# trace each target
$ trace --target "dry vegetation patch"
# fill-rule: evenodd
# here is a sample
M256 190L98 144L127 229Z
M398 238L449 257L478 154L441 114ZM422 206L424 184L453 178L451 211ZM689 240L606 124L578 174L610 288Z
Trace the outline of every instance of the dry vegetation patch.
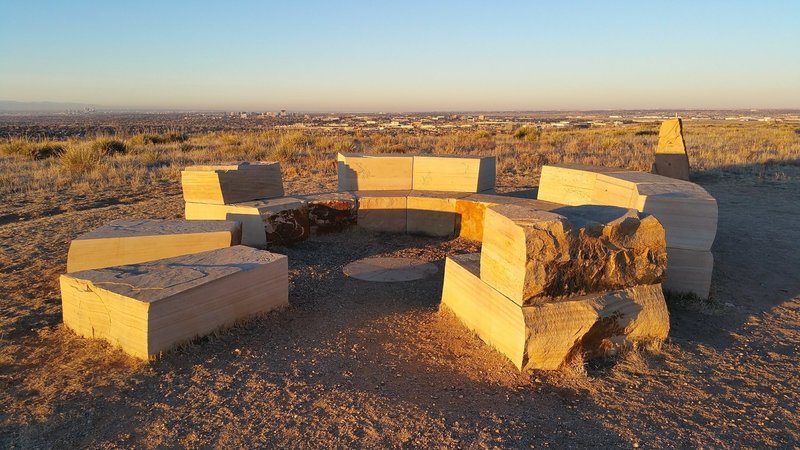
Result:
M274 160L282 162L288 176L334 175L336 152L469 154L497 157L500 185L507 178L525 176L533 185L542 165L572 162L619 167L636 170L649 170L657 140L657 125L629 125L620 127L580 129L538 129L534 127L522 127L512 130L457 131L445 134L397 134L353 132L335 134L305 131L219 132L188 136L178 132L120 137L104 135L91 139L62 142L41 142L13 139L0 144L0 193L34 191L45 188L84 187L99 189L115 186L142 189L147 181L177 182L180 167L187 164L227 162L239 160ZM684 128L693 172L703 177L749 177L774 180L795 179L800 171L800 136L794 127L782 124L742 123L732 124L710 123L691 123ZM52 159L61 162L55 168Z

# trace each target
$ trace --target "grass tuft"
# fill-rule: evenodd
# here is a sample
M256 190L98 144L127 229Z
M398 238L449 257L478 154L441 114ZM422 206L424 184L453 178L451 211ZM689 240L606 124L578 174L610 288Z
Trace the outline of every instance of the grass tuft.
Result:
M69 144L64 153L60 156L59 160L63 168L68 172L75 174L80 174L90 172L100 166L107 153L104 148L95 141L91 143L83 142L74 142Z
M127 147L125 143L119 140L103 137L97 139L91 144L95 151L103 153L109 155L119 154L123 154L127 152Z

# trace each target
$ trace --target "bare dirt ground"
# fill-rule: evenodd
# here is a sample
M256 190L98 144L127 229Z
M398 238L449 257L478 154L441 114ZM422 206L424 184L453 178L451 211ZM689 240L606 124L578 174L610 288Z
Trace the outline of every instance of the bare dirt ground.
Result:
M8 197L0 208L0 448L68 447L379 447L797 447L800 442L800 272L800 183L700 177L698 181L718 199L721 214L715 247L714 299L710 302L670 300L672 332L669 342L658 354L631 352L613 362L564 371L518 373L511 364L464 329L453 315L438 310L444 255L478 250L474 243L403 236L376 236L358 230L314 238L291 249L275 249L290 255L291 307L186 345L147 365L99 342L78 338L62 326L57 276L64 270L69 240L116 217L181 217L182 205L178 186L164 185L133 198L121 191L96 192L79 197L55 193L48 198ZM355 259L372 255L408 255L436 262L441 272L425 280L409 283L375 284L343 277L341 267ZM332 190L335 179L292 180L287 183L290 193ZM504 187L530 187L521 181Z

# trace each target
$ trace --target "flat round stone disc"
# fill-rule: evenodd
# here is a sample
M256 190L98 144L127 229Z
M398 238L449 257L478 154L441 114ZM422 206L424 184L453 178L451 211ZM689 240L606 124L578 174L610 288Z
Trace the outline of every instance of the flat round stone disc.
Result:
M437 273L438 269L435 265L423 260L410 258L392 257L369 257L351 263L344 267L343 271L345 275L354 278L367 281L378 282L393 282L410 281L424 278L430 275Z

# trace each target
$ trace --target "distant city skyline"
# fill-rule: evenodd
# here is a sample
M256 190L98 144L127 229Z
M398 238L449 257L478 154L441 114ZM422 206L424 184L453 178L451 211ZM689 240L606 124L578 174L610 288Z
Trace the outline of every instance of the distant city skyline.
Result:
M645 2L449 2L288 2L277 4L254 2L78 2L0 2L0 100L26 102L65 102L140 109L356 112L665 109L800 109L800 1L719 2L715 1L655 3Z

